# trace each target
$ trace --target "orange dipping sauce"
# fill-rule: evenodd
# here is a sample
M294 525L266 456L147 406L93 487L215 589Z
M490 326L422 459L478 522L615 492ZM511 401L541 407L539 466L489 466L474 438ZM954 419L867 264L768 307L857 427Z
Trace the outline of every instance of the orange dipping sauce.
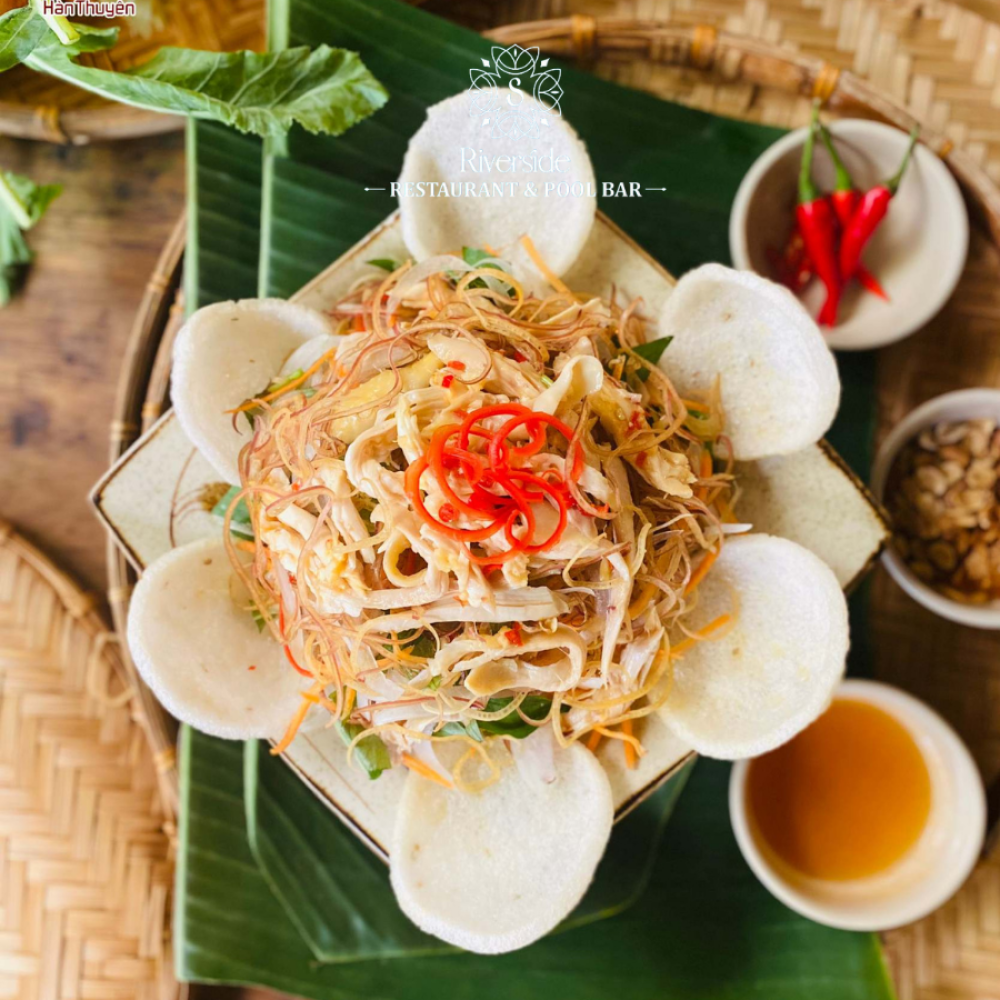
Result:
M889 713L864 701L840 698L810 727L784 746L751 762L747 771L746 802L754 834L790 867L807 876L828 880L860 879L883 871L902 858L919 838L927 823L931 805L931 778L924 757L909 731Z

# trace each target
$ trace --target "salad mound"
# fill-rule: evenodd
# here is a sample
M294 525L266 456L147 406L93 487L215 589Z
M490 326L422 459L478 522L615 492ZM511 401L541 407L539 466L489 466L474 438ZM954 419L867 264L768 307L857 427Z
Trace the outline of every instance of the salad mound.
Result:
M291 667L311 681L277 751L287 747L310 708L317 705L334 719L355 758L373 777L400 763L445 784L474 789L497 779L499 771L489 745L498 738L518 740L548 726L557 744L618 739L630 764L644 753L632 721L658 709L669 693L672 658L703 638L720 636L731 622L725 612L695 631L686 626L703 581L735 521L733 461L717 390L684 400L655 362L669 342L647 342L639 303L573 293L560 282L546 299L525 295L510 266L486 250L464 249L462 257L443 255L414 266L383 262L331 311L338 336L299 349L267 390L236 408L232 419L248 423L253 435L239 456L241 488L231 495L227 521L238 515L247 538L227 534L232 563L247 592L246 610L279 642ZM463 753L439 755L443 741L462 744Z

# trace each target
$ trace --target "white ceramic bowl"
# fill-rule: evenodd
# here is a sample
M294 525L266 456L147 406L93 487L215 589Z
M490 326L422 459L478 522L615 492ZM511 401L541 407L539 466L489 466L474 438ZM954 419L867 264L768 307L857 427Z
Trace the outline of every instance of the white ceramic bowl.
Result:
M855 350L883 346L915 332L940 310L956 286L966 259L969 238L968 217L958 185L941 159L920 144L884 221L864 252L864 261L891 298L888 303L862 290L856 281L850 283L842 299L838 325L826 332L829 345L836 349ZM730 216L730 250L735 266L772 277L767 249L781 249L793 225L801 150L809 129L800 129L783 137L760 156L741 183ZM909 137L897 128L865 120L848 119L830 125L838 150L859 189L865 190L896 173ZM817 142L812 175L823 191L832 190L836 176L825 146ZM814 279L803 294L803 301L815 317L825 296L821 283Z
M952 421L980 417L995 418L1000 424L1000 389L978 388L951 392L930 400L913 410L894 427L878 451L872 473L872 489L877 498L884 503L884 492L891 468L901 448L927 427L942 421ZM883 562L893 579L915 600L936 614L961 624L984 629L1000 629L1000 600L978 605L954 600L936 591L918 578L889 544L882 555Z
M910 923L937 909L955 893L970 874L981 852L985 834L986 812L985 795L979 772L965 745L943 719L917 699L896 688L872 681L847 680L838 688L837 696L867 701L890 713L909 730L923 753L931 775L932 801L929 821L918 843L899 861L884 872L867 878L847 881L827 881L804 876L785 865L756 834L746 806L746 777L751 760L734 764L729 787L729 803L732 826L742 854L758 878L773 895L795 911L824 925L850 930L880 931Z

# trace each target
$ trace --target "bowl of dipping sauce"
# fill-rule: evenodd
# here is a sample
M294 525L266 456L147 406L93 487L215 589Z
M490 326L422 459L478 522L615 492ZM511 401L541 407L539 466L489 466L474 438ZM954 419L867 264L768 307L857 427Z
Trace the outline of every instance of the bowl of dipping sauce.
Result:
M730 817L741 852L758 878L776 897L797 912L824 925L851 930L879 931L910 923L934 911L952 896L970 874L982 849L986 819L985 793L977 768L964 744L943 719L920 701L898 689L872 681L845 680L826 713L805 731L776 751L733 765L729 793Z
M938 615L965 625L987 629L1000 629L1000 390L989 388L958 390L934 398L915 408L893 428L878 451L872 474L872 490L894 519L894 535L881 559L892 577L912 598Z

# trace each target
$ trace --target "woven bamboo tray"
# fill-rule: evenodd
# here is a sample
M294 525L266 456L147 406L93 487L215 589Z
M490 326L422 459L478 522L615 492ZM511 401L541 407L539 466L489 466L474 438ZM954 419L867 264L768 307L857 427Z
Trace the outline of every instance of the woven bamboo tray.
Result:
M145 136L179 129L184 119L114 103L24 67L18 67L0 76L0 134L59 143L83 144L91 141ZM140 7L148 11L148 27L127 18L112 21L92 19L91 23L116 24L122 29L119 42L112 51L83 56L79 62L105 69L121 70L148 60L163 45L224 51L246 49L260 50L264 46L265 0L142 0ZM24 0L0 0L0 14L24 5Z
M805 124L814 95L826 101L829 115L859 115L890 121L907 130L919 117L926 143L943 157L961 182L975 222L967 269L953 301L924 331L879 354L879 434L920 401L952 387L1000 383L996 330L1000 309L1000 195L990 176L1000 174L1000 139L995 152L986 137L960 123L970 108L989 107L994 85L991 76L975 86L961 76L969 48L966 29L971 23L980 37L1000 42L1000 29L948 4L896 9L894 25L907 27L889 44L882 30L879 51L919 45L933 17L935 39L947 18L955 29L950 44L932 48L936 85L942 93L958 77L956 119L934 99L916 116L882 86L815 54L721 30L714 24L684 23L691 7L682 3L669 6L649 0L642 12L679 12L679 22L595 17L588 14L501 27L488 33L502 43L536 44L608 78L710 111L788 127ZM880 570L874 580L872 625L878 676L913 691L942 711L967 739L988 781L1000 773L1000 635L974 632L934 618L904 597ZM888 936L887 946L901 1000L1000 1000L1000 855L994 853L955 900L926 921ZM184 230L179 226L164 252L138 316L122 376L117 417L112 429L111 457L114 461L166 408L171 344L183 313L178 293ZM784 30L811 38L802 24L820 23L824 39L850 35L849 24L889 5L862 2L815 6L808 0L766 9L753 0L745 5L718 0L711 7L720 23L743 19L759 34L780 37ZM125 559L109 544L112 608L121 627L133 578ZM543 2L447 5L465 21L562 5ZM173 729L154 699L142 695L154 749L168 761ZM831 44L825 54L849 63L859 52ZM862 69L880 65L870 54ZM168 769L163 779L176 782L176 771Z
M94 1000L177 1000L169 951L169 899L172 881L167 819L158 791L154 757L133 714L132 695L112 635L97 612L98 600L80 589L37 550L0 522L0 837L0 994L25 1000L72 997Z

